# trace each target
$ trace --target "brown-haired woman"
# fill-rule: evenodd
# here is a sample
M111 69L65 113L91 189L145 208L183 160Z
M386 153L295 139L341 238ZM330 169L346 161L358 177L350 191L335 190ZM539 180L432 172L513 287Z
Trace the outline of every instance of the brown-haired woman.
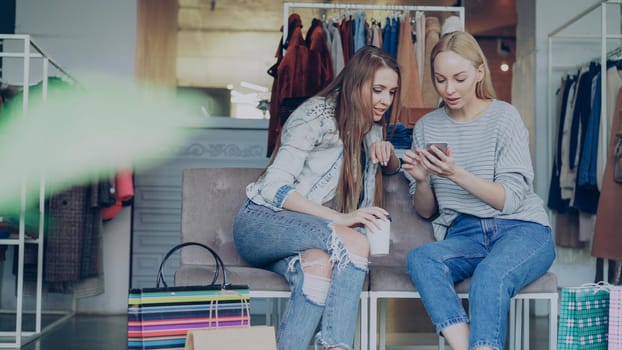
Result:
M309 99L293 112L283 127L279 146L271 163L261 177L246 187L248 200L239 211L234 224L234 239L240 255L252 265L276 272L284 276L290 284L291 296L279 329L277 340L279 350L306 349L319 324L319 331L314 342L328 349L351 349L353 340L361 290L367 269L369 246L363 231L378 218L385 218L388 214L381 206L382 199L381 170L387 173L399 171L399 162L390 143L383 140L384 115L396 101L400 79L398 66L394 59L380 49L369 46L358 50L334 81L316 96Z

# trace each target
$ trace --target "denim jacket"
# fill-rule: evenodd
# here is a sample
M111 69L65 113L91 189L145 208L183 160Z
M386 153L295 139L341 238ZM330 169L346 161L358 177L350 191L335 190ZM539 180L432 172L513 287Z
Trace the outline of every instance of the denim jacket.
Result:
M281 210L288 195L294 190L313 202L320 204L326 203L334 198L341 172L343 155L343 145L338 133L335 116L335 100L319 97L311 97L291 114L281 131L281 145L273 162L259 179L246 187L247 197L258 205L264 205L275 210ZM367 207L373 205L375 184L375 175L378 165L371 162L369 150L372 144L382 140L382 127L374 122L371 131L364 137L364 146L367 159L363 182L364 191L360 207Z

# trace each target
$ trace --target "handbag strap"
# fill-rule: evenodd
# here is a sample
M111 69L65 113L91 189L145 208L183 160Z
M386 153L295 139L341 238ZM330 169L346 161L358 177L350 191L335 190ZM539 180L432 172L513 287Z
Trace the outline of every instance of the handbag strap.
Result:
M604 281L600 281L596 283L591 282L582 284L580 287L576 287L579 289L588 289L594 293L592 294L595 294L602 291L606 291L608 292L611 286L608 282Z
M162 260L158 270L156 281L156 288L159 288L161 283L164 287L168 287L168 286L164 278L164 270L165 264L169 257L178 250L185 247L190 246L198 246L203 248L210 252L214 259L216 264L216 268L214 272L213 278L210 285L215 285L222 271L223 283L222 285L223 289L228 285L227 280L226 273L223 262L221 258L213 249L206 245L198 242L185 242L175 246L168 251Z

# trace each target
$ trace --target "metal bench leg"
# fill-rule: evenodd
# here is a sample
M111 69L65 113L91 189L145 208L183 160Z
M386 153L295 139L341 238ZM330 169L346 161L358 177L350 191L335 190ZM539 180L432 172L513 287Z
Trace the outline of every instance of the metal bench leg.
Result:
M522 349L525 350L529 350L530 346L530 328L529 330L530 324L530 299L525 299L523 302L523 342L524 344Z
M369 293L362 293L360 303L360 316L359 314L360 322L360 329L359 333L360 341L360 350L369 350L369 344L368 346L369 336L368 334L369 330L368 324L369 318Z
M549 313L549 350L557 350L557 339L558 315L559 307L558 303L558 299L557 295L556 295L549 299L550 312Z
M377 350L377 319L378 315L377 304L378 301L374 294L370 293L369 298L369 325L368 329L369 339L368 350Z
M380 307L379 324L380 328L379 333L379 349L382 350L386 350L386 317L387 319L386 310L386 299L382 298L383 299L379 299Z
M511 301L510 306L509 327L509 349L511 350L515 350L515 340L516 336L517 336L515 327L516 319L516 305L517 299L513 298Z
M523 299L518 299L517 297L516 301L517 305L516 314L516 319L514 327L516 336L515 337L515 349L518 350L522 349L522 338L523 330L522 332L523 318L523 309L524 305L523 303Z

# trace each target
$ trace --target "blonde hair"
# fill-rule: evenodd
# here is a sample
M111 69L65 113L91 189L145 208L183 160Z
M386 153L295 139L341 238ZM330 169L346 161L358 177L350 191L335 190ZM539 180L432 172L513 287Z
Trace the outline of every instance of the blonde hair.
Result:
M434 62L439 53L451 51L470 61L477 70L482 64L484 68L484 78L476 84L476 96L481 99L493 99L497 97L492 83L490 70L485 56L480 46L474 37L469 33L462 31L454 31L446 34L442 36L437 44L433 48L431 52L431 72L433 79L435 75ZM434 85L436 90L436 83Z
M338 131L344 147L342 171L338 185L336 198L337 210L341 212L347 212L357 209L359 204L362 186L361 155L364 137L371 129L373 124L372 87L375 73L382 68L388 68L397 73L399 87L400 81L400 72L396 60L383 50L373 46L365 46L357 51L355 55L351 57L348 63L335 79L328 86L318 93L318 95L335 99L336 105L335 117ZM376 176L374 199L374 205L382 207L382 175L379 167ZM393 108L399 105L399 93L395 92L393 103ZM383 118L379 123L385 127L383 129L386 135L386 122Z

